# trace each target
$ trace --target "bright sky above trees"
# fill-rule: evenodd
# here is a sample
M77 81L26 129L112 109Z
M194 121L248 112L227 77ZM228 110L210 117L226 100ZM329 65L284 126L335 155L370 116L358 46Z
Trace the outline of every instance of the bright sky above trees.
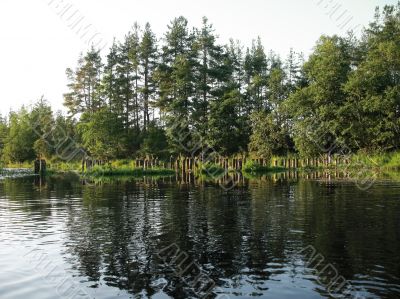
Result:
M356 27L356 31L360 30L359 24L366 25L372 18L375 6L396 3L396 0L354 0L350 1L338 0L305 0L301 1L279 0L250 0L246 1L228 0L217 0L191 1L183 0L163 1L159 0L143 1L119 0L115 1L75 0L2 0L0 4L0 37L2 44L0 55L2 94L0 113L5 114L12 108L17 108L23 104L29 104L44 95L52 104L55 109L62 108L62 95L66 90L66 82L65 69L74 65L79 53L88 49L87 42L77 34L68 25L83 18L80 24L84 25L89 35L97 33L96 38L104 44L111 45L114 36L120 38L130 29L136 20L143 25L147 21L151 23L155 33L159 36L166 31L166 26L172 18L182 15L188 18L192 26L200 26L202 16L207 16L219 35L222 42L232 38L241 40L246 46L250 44L252 39L260 36L266 49L271 49L285 57L291 47L308 54L321 34L345 34L347 29ZM65 7L71 7L60 17Z

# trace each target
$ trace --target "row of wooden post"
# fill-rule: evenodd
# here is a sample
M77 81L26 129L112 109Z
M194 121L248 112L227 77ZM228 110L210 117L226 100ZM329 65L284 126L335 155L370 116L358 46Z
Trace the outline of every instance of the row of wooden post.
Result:
M198 157L181 157L175 160L171 159L169 164L171 169L186 171L190 171L195 170L199 168L201 164L210 163L217 165L222 168L227 169L241 170L246 162L246 158L221 158L209 159L205 160Z
M292 158L294 159L287 158L273 159L272 166L279 168L279 167L288 169L292 169L310 167L327 167L332 166L347 165L350 163L349 159L346 159L338 157L336 158L326 157L324 158L310 158L304 159ZM267 167L269 164L266 159L230 158L216 158L215 160L209 161L225 169L242 170L247 161L250 160L255 163L261 166ZM169 168L173 169L186 171L187 170L193 170L197 168L201 160L198 158L192 158L182 157L174 161L172 159L169 164Z
M135 167L144 169L161 168L166 168L178 170L185 172L186 171L192 171L198 169L201 164L205 164L207 162L215 164L224 169L242 170L247 161L251 161L265 167L269 165L268 161L265 159L250 159L245 157L233 158L218 157L213 159L203 160L198 157L181 157L175 158L171 157L169 162L162 161L157 158L153 158L135 159ZM309 158L305 159L291 158L273 158L271 165L276 168L294 169L308 167L323 167L345 165L350 163L349 159L325 157L323 158ZM82 170L89 169L95 165L103 165L109 162L107 161L93 160L88 159L82 161Z
M349 159L344 159L339 157L333 158L327 157L323 157L325 158L314 158L300 159L296 158L292 159L274 159L273 162L273 166L276 167L280 167L290 169L309 167L326 167L333 166L337 167L340 165L347 165L350 163Z
M86 170L90 170L93 166L100 165L98 166L104 165L108 163L108 161L102 160L84 159L83 158L81 168L82 166L82 172Z
M156 158L135 159L135 167L146 169L149 169L157 167L167 168L172 169L186 171L196 170L201 167L199 166L208 162L218 165L222 168L229 169L241 170L246 162L246 159L238 158L218 158L210 160L202 160L198 157L179 157L175 159L171 157L168 162L164 162Z
M157 158L153 158L149 159L136 159L135 162L135 166L139 168L148 169L154 168L156 167L169 168L166 162L161 161Z

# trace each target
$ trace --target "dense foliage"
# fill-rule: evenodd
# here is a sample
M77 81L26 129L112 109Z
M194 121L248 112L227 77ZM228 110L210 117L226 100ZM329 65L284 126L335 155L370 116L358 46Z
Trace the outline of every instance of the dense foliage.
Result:
M334 154L344 150L353 152L364 151L392 151L398 149L400 142L400 4L377 9L375 18L364 31L360 40L349 33L346 37L322 36L305 62L301 54L290 51L290 55L284 60L272 52L266 52L259 37L247 50L237 40L225 45L219 44L213 27L205 17L201 28L189 28L187 20L182 16L172 20L163 38L157 38L148 23L142 30L137 23L122 41L115 41L106 56L93 48L79 58L76 68L66 70L69 81L64 103L69 115L54 114L48 104L42 99L30 109L24 108L0 120L0 151L4 161L28 161L38 156L81 157L80 147L92 157L103 160L151 155L166 159L173 155L196 155L209 146L222 155L245 153L267 159L274 155L294 153L307 157L323 154ZM73 145L65 150L66 143Z

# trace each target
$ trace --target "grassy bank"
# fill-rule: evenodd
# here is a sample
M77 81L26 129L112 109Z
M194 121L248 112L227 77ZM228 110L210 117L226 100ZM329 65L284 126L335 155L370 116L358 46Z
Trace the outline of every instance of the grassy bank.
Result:
M85 175L90 176L96 177L109 176L147 176L145 175L154 176L167 176L175 174L175 171L171 169L159 168L150 168L146 169L142 168L122 167L123 166L117 167L111 165L107 165L101 166L96 165L89 170L85 172Z
M279 161L292 159L298 159L299 161L306 160L295 156L294 155L286 157L273 157L270 163L266 166L261 165L256 162L250 161L244 165L244 172L265 172L282 171L290 169L303 170L324 170L335 169L353 171L362 169L374 171L393 171L400 170L400 152L392 152L390 153L359 153L344 157L340 156L341 163L336 165L335 161L339 156L332 155L331 159L331 163L327 165L321 162L316 166L309 165L305 166L300 162L298 167L285 167L281 166L275 167L273 161ZM327 157L321 156L321 160ZM343 162L347 159L347 163Z
M46 175L50 176L60 174L72 173L82 174L93 177L118 176L134 177L147 176L167 176L175 174L174 170L163 168L151 168L145 169L136 167L134 160L124 159L126 160L115 160L106 165L99 166L97 165L82 173L82 161L74 161L66 162L54 160L48 160L47 163ZM4 168L19 169L33 169L34 161L29 162L8 164Z
M174 174L175 172L174 170L162 168L151 168L145 169L136 167L134 160L125 159L123 160L116 160L109 163L105 165L95 165L90 169L84 171L84 174L88 176L98 177L105 176L133 176L156 175L162 175L162 176ZM82 165L81 161L76 161L74 162L49 162L47 172L50 173L62 173L73 172L82 173Z
M400 152L394 152L392 153L368 154L360 153L352 156L350 164L354 167L360 167L373 169L388 170L400 170Z
M248 174L267 173L272 173L281 172L287 170L287 168L281 167L275 167L271 165L265 166L259 164L259 163L251 161L248 161L243 167L243 172Z
M24 161L26 162L15 163L8 163L2 164L2 168L13 168L18 169L29 168L33 168L33 161Z

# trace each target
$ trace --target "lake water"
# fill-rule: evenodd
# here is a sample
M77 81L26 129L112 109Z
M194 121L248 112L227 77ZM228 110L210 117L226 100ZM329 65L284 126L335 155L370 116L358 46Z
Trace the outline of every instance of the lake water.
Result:
M294 298L400 298L400 183L387 180L378 180L367 190L361 190L351 180L280 174L251 179L235 178L235 187L220 186L217 182L198 181L192 177L89 182L72 175L41 179L33 177L4 178L0 180L0 299L86 298Z

